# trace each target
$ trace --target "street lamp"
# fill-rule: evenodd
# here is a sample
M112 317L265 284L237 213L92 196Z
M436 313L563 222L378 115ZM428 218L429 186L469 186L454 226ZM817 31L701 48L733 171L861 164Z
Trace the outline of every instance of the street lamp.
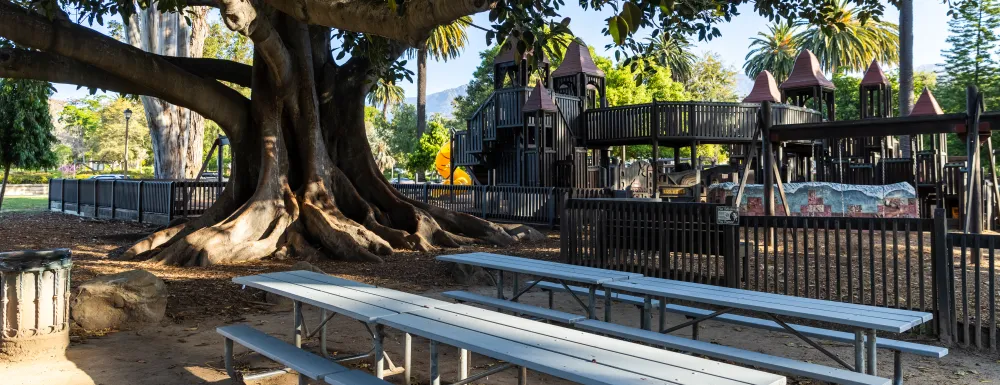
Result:
M129 122L133 112L129 109L125 109L123 113L126 120L125 138L124 151L124 176L128 179L128 168L129 154L128 150L129 130Z

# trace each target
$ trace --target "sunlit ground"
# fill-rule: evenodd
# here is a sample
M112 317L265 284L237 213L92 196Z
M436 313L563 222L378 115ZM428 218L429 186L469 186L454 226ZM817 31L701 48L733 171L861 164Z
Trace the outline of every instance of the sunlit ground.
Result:
M29 197L17 196L12 196L3 198L2 208L0 206L0 211L5 212L16 212L39 211L45 210L48 203L48 198L45 196L33 196Z

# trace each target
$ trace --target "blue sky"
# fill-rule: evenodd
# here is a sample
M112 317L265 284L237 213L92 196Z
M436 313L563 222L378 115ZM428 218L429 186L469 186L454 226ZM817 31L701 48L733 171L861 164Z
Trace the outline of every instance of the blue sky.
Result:
M915 0L915 29L914 33L915 47L914 60L916 68L943 63L941 51L947 48L947 6L939 0ZM718 26L723 35L711 41L696 43L696 50L700 52L711 51L720 55L726 64L739 69L748 50L749 38L766 29L768 20L755 14L751 4L740 7L741 14L730 23ZM443 62L431 61L428 65L428 93L433 93L466 84L480 61L478 53L486 48L485 33L472 27L469 32L469 46L459 58ZM570 0L560 13L571 18L570 26L575 34L604 54L609 54L603 49L612 40L600 32L610 12L583 11L576 1ZM57 85L56 99L69 99L87 95L86 89L77 90L75 85ZM898 22L898 12L893 6L887 6L884 20ZM474 22L481 26L489 26L487 13L481 13L474 16ZM416 96L416 84L403 82L402 86L409 97ZM411 70L416 71L414 59L409 64Z

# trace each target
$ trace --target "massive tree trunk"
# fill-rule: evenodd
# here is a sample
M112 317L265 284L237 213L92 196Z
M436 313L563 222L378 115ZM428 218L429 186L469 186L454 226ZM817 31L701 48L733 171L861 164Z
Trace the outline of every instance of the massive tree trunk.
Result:
M153 151L155 177L159 179L186 179L195 178L203 160L204 118L200 115L157 98L142 95L141 100L144 107L149 129ZM207 15L207 7L194 7L187 16L191 23L176 13L162 13L153 8L141 11L139 15L133 16L129 22L126 37L128 43L147 52L174 57L199 58L203 55L204 41L208 34Z
M124 256L178 265L205 265L253 260L275 255L291 255L305 259L324 257L356 261L376 261L398 249L429 250L477 242L505 246L517 239L504 228L477 218L408 199L392 188L377 169L366 135L364 119L364 98L378 71L367 57L355 56L339 65L331 57L330 28L311 26L279 11L260 12L243 0L220 0L227 27L251 37L255 45L254 67L211 59L178 59L141 51L63 19L50 20L5 1L0 0L0 34L21 45L39 50L0 50L0 76L55 80L156 97L190 109L218 122L230 139L233 152L233 173L223 194L204 215L157 232L130 248ZM458 1L445 4L456 14L480 9L471 2ZM253 95L249 100L215 79L250 87ZM392 61L408 48L401 43L390 43L385 54ZM432 14L446 22L458 17L442 11Z
M913 103L914 86L913 73L913 0L901 0L899 4L900 17L899 24L900 56L898 101L899 105L899 116L909 116ZM910 136L900 136L900 146L903 152L903 157L911 157L911 148Z

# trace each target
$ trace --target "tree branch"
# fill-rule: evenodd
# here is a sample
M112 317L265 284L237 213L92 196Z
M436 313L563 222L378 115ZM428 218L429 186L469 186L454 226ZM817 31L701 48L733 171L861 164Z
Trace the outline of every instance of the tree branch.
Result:
M358 0L264 0L270 5L302 22L356 32L378 35L414 46L425 40L434 27L449 23L461 17L488 10L495 4L495 0L407 0L405 12L401 15L389 9L387 3Z
M252 66L233 61L220 59L208 58L192 58L182 57L160 56L165 60L193 74L206 78L229 82L244 87L250 87L252 82Z
M90 29L64 20L48 20L6 0L0 0L0 35L19 45L44 51L83 63L102 70L122 80L147 89L153 95L193 110L217 123L226 130L228 135L238 137L250 123L248 100L234 90L218 82L206 79L186 71L157 55L151 54L108 37Z
M8 48L2 48L0 52L0 78L17 78L38 80L59 83L70 84L122 93L153 96L149 90L123 80L97 68L60 56L45 52Z
M250 38L263 57L277 84L277 89L281 90L290 79L292 69L291 58L281 38L268 18L258 14L252 3L245 0L220 0L222 7L221 11L224 22L231 30L238 32Z

